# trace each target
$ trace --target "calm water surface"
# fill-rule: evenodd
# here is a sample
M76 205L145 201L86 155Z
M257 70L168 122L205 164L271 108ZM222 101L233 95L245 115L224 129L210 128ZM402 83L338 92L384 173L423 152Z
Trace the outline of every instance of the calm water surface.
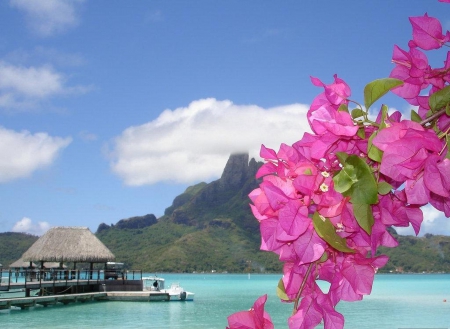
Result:
M268 293L268 301L265 309L270 313L276 328L287 328L286 319L292 311L292 304L282 304L276 296L275 289L281 275L259 275L227 274L166 274L161 276L165 278L167 287L172 282L178 282L187 290L195 292L195 302L156 302L152 303L140 302L93 302L32 308L28 310L14 310L0 311L0 328L156 328L160 329L191 328L225 328L228 315L237 311L249 309L258 296ZM341 301L337 310L345 315L345 328L363 329L368 328L392 329L399 328L450 328L450 275L446 274L437 275L377 275L371 295L365 297L363 301L350 303Z

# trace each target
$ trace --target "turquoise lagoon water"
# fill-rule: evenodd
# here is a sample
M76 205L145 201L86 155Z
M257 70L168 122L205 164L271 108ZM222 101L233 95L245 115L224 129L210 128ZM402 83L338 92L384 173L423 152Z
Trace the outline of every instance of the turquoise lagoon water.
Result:
M195 302L132 302L104 301L31 308L27 310L0 310L0 328L156 328L160 329L193 328L225 328L228 315L237 311L249 309L258 296L268 293L266 309L271 315L276 328L287 328L286 319L292 311L292 304L283 304L277 299L275 291L280 275L258 275L252 274L250 278L243 274L165 274L166 285L176 281L187 290L195 292ZM414 275L377 275L371 295L365 297L363 301L350 303L342 301L337 308L345 317L345 328L353 328L357 329L370 328L390 329L394 328L450 328L450 274Z

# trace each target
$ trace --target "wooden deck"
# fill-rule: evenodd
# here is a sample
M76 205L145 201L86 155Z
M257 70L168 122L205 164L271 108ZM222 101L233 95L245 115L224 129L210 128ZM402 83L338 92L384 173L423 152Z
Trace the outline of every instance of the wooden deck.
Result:
M61 295L44 296L30 297L25 297L5 299L0 299L0 309L8 309L14 306L23 309L31 307L38 305L46 306L55 304L60 303L66 304L76 302L84 302L89 301L98 300L107 296L107 292L96 292L92 293L69 294Z
M112 280L105 280L105 277L101 271L59 271L60 275L56 276L54 272L43 270L38 271L27 271L18 274L11 271L7 272L6 281L4 275L0 284L0 291L20 290L24 290L25 297L16 297L0 298L0 310L9 309L13 307L18 307L22 309L38 306L44 306L60 304L66 304L78 302L99 301L143 301L147 302L160 301L170 301L169 294L156 291L143 291L142 275L142 271L130 271L122 274L118 279ZM30 296L30 292L34 290L40 290L41 296Z
M114 291L112 292L98 292L73 294L55 295L28 297L24 297L4 299L0 299L0 310L10 309L12 307L18 307L22 309L38 306L42 306L46 307L49 305L55 305L59 303L66 304L79 302L100 301L135 301L146 302L169 301L169 294L160 292L149 292L127 291Z

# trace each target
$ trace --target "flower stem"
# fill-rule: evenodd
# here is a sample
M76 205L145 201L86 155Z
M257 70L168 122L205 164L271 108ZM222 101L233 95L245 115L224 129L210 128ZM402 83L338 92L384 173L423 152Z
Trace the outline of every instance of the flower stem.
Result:
M312 267L314 263L310 263L308 267L307 271L303 279L299 290L295 299L294 307L293 311L293 315L297 312L299 301L308 277L311 271Z
M428 123L439 117L445 113L446 112L446 108L445 107L442 109L430 116L420 122L420 125L424 126Z

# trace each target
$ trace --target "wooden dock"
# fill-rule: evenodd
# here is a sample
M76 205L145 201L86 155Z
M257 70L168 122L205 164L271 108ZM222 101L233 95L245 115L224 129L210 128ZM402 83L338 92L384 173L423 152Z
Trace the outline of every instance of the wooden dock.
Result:
M111 280L106 280L103 274L99 271L90 272L76 271L65 271L60 275L49 275L54 273L43 270L36 272L27 272L22 275L9 271L7 276L2 278L0 285L0 291L24 290L24 297L14 297L0 298L0 310L15 308L25 309L36 306L43 307L51 305L93 301L140 301L144 302L165 301L169 301L170 297L168 293L157 291L143 291L142 271L132 271L122 274L119 279ZM34 295L30 292L40 290L39 296ZM25 280L16 280L24 276Z
M22 309L38 306L42 306L46 307L49 305L55 305L59 303L66 305L70 303L96 301L135 301L146 302L169 301L170 299L168 293L157 292L127 291L113 291L109 292L97 292L72 294L56 295L27 297L23 297L4 299L0 299L0 310L10 309L12 307L18 307Z
M75 302L84 302L89 301L98 300L107 296L107 292L95 292L93 293L67 294L63 295L40 296L32 297L24 297L5 299L0 299L0 309L9 309L14 306L23 309L36 306L37 305L47 306L50 305L54 305L58 303L67 304Z

